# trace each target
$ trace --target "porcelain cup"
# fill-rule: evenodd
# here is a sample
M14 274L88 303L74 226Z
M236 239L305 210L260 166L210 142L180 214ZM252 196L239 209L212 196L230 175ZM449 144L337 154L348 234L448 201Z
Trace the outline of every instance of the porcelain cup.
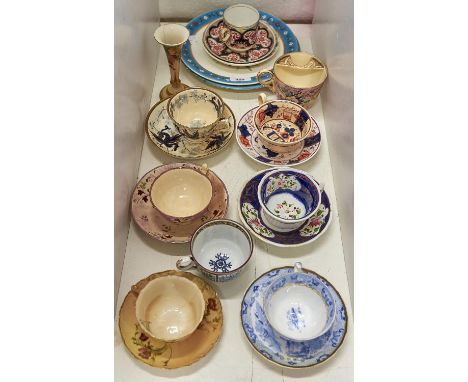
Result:
M150 188L150 199L154 208L158 210L161 214L174 223L186 223L198 218L206 211L213 197L213 186L207 174L208 170L206 163L199 168L177 168L169 169L157 177L152 184Z
M252 6L245 4L235 4L225 9L223 19L223 26L220 30L220 40L225 43L228 48L235 52L241 52L246 51L256 46L257 40L257 35L260 17L259 12Z
M311 107L318 96L323 85L327 77L327 68L318 58L308 53L302 52L295 52L286 54L277 59L272 70L262 70L257 73L257 78L260 84L269 88L278 98L292 101L302 106L307 109Z
M223 117L224 107L224 103L221 97L213 91L201 88L189 88L174 95L168 102L168 115L173 121L179 132L187 138L196 140L206 138L220 123L228 125L228 119Z
M258 198L261 208L260 212L262 219L267 226L278 232L288 232L293 231L301 227L319 208L321 201L321 186L309 175L303 171L290 168L277 168L264 175L257 188Z
M245 267L251 258L253 251L253 241L249 233L243 226L236 222L228 219L218 219L207 222L203 225L193 234L190 245L191 252L191 256L182 258L177 261L177 268L180 270L186 270L195 267L205 276L213 281L219 282L223 282L231 280L237 277Z
M172 275L168 275L154 279L149 282L139 291L132 290L138 294L136 301L135 311L138 322L145 333L154 338L167 342L174 342L182 340L186 338L192 334L202 321L205 311L206 304L202 293L196 284L188 279L180 276Z
M304 142L312 130L312 119L306 110L299 105L291 101L285 100L277 100L267 101L265 93L261 93L258 97L259 106L256 111L254 117L254 124L259 134L259 138L262 144L268 149L277 153L287 153L295 151L300 151L304 146Z
M333 324L336 314L336 308L334 299L329 289L315 274L303 272L301 263L297 262L294 266L294 272L285 274L274 279L264 295L263 308L267 319L272 328L285 340L298 341L309 341L317 338L328 332Z

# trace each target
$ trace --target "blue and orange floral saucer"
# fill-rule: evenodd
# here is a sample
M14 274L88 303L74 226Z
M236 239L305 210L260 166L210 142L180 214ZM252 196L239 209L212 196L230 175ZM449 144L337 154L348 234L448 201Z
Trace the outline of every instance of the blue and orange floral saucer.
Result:
M255 107L244 114L237 125L236 132L236 138L240 147L245 154L254 160L265 165L272 166L293 166L301 164L309 160L314 157L320 148L321 138L320 130L318 126L314 121L309 137L305 139L303 148L287 153L277 153L268 149L263 145L258 136L258 132L254 124L254 116L258 107Z
M282 247L294 247L308 244L318 239L329 227L332 219L332 213L328 196L324 190L321 191L321 203L317 211L297 230L290 232L277 232L272 230L265 224L261 215L261 206L258 197L257 189L262 177L271 170L267 169L258 173L245 184L241 192L238 205L239 213L241 219L243 223L256 237L269 244Z
M265 293L272 282L279 276L294 272L294 267L275 268L262 275L253 282L247 290L244 296L241 307L241 321L244 332L252 347L262 356L268 360L282 367L295 368L305 368L317 365L329 359L339 348L342 344L347 331L347 312L343 301L337 290L324 278L312 271L305 269L303 271L314 275L328 287L331 295L334 299L336 308L336 315L334 321L329 330L318 338L308 341L296 341L283 339L276 333L267 321L263 307L263 301Z

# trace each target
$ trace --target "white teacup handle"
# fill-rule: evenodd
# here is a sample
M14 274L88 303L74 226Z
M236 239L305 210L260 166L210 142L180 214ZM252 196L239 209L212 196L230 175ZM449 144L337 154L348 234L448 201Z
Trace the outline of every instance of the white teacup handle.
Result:
M201 170L200 171L205 175L207 174L208 170L208 165L205 163L203 163L201 167Z
M294 272L296 273L298 272L302 272L302 263L300 262L296 262L294 265Z
M265 94L266 93L260 93L258 96L258 101L259 105L261 105L267 102L267 98Z
M195 267L195 262L194 262L192 257L190 256L185 256L187 257L183 257L178 260L177 259L176 265L177 269L181 270L182 271L190 269L194 267Z

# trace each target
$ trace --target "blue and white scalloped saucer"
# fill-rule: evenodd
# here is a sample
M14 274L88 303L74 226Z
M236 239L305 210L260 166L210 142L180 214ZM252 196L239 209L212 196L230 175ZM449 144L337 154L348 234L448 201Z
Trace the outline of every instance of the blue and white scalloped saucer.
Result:
M317 211L298 230L290 232L276 232L269 228L264 222L261 216L261 207L258 198L257 189L262 178L266 173L271 171L271 169L267 169L259 172L252 178L246 182L240 194L238 206L240 218L244 225L257 237L261 240L269 244L282 247L294 247L308 244L319 238L329 227L332 219L332 213L328 196L326 192L322 189L321 198L321 203Z
M316 275L329 289L335 301L336 311L336 316L330 330L321 336L313 340L300 342L282 339L267 322L263 308L263 298L266 291L275 278L281 275L294 272L294 267L275 268L262 275L253 282L247 290L244 296L241 307L241 321L246 337L255 350L268 360L282 367L297 368L311 367L323 362L332 356L342 344L347 330L347 312L343 300L337 291L326 279L312 271L306 269L302 271Z
M190 33L189 40L183 45L181 58L186 67L201 80L213 86L234 90L249 90L262 88L257 79L256 74L259 69L270 68L271 64L265 63L252 69L249 67L242 68L230 66L217 62L207 54L204 49L202 40L203 32L207 25L218 19L222 19L224 10L223 7L200 15L189 21L186 26ZM259 10L260 16L260 20L272 28L277 35L278 46L274 55L270 56L273 62L273 57L278 57L286 53L299 51L299 44L297 38L289 27L280 19L270 14Z

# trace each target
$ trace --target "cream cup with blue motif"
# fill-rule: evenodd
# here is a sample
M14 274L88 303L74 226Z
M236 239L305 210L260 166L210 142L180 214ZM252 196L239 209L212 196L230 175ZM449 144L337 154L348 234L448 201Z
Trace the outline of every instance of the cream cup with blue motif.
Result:
M294 271L275 278L264 294L263 307L267 319L272 328L284 339L298 342L314 340L328 332L333 324L336 314L336 308L334 299L329 289L319 277L313 273L304 272L300 262L295 262Z
M190 245L191 252L191 256L181 258L177 261L176 265L179 270L187 270L191 268L197 268L201 273L212 281L223 282L231 280L239 276L251 258L253 251L253 241L248 231L241 225L233 220L225 219L215 219L204 224L193 234Z
M262 219L267 226L278 232L288 232L296 230L304 224L319 208L321 201L321 186L309 175L306 172L289 168L277 168L264 175L259 184L257 189L259 202L261 207L260 214Z
M221 97L213 91L201 88L189 88L174 95L168 102L167 112L178 130L182 135L190 139L196 140L206 138L216 128L229 123L227 118L223 118L224 107L224 103Z

